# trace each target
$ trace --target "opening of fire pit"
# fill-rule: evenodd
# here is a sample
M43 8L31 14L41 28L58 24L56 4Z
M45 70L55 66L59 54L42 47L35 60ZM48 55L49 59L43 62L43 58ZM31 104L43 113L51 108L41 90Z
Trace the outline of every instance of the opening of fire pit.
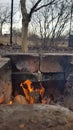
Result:
M30 95L27 97L31 97L29 96L32 95L31 98L34 95L33 99L37 98L35 99L37 100L32 102L35 103L41 103L43 99L50 96L54 98L56 94L58 97L58 94L53 91L55 90L60 91L57 93L63 93L64 90L65 78L62 66L57 62L55 60L55 63L57 67L57 69L55 66L51 60L51 62L47 60L47 62L43 60L45 59L43 58L42 58L36 55L36 56L29 55L25 55L19 56L19 61L17 60L18 58L18 56L13 55L12 57L11 55L12 69L12 86L13 90L12 92L12 96L16 99L17 96L18 99L17 100L19 100L19 96L25 97L26 100L26 92L25 93L26 89L28 92L27 93L31 93L27 95ZM25 85L24 85L27 80L28 82L28 79L30 83L28 83ZM40 91L43 91L41 97ZM50 67L47 67L48 62ZM34 90L30 91L31 89L32 87L33 89ZM27 101L29 103L33 101ZM29 90L28 90L29 86L30 88ZM61 76L60 77L60 78L57 77ZM24 90L25 89L25 92Z

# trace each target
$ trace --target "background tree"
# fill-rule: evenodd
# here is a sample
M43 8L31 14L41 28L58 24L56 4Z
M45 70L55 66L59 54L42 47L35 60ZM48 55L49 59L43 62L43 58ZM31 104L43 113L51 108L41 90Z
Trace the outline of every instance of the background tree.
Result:
M65 0L64 1L62 0L58 1L55 1L53 5L52 3L50 7L49 5L49 9L48 7L44 7L44 9L37 12L37 13L33 15L32 20L32 25L33 23L32 27L35 29L33 30L37 30L37 25L38 27L39 32L38 33L42 40L42 44L43 48L47 45L49 44L53 46L56 44L54 44L56 39L58 39L58 40L63 38L64 40L65 35L69 36L68 35L70 34L68 33L73 31L71 31L72 27L72 19L73 21L72 17L73 9L73 4L72 0L69 1ZM35 28L36 26L36 29ZM64 34L64 37L63 36Z
M51 36L51 34L53 30L52 31L53 25L53 19L56 20L54 19L58 16L54 15L56 16L53 16L53 8L51 4L48 9L48 6L43 8L44 9L40 10L33 15L31 22L32 26L34 29L34 30L38 30L38 32L36 31L39 35L41 39L42 44L42 48L45 48L46 47ZM44 4L47 3L48 0L46 0ZM54 7L54 4L53 5Z
M6 24L10 23L11 15L11 11L10 6L6 4L6 6L1 4L0 7L0 35L2 35L2 32L4 24ZM17 12L17 8L14 8L13 16L14 18L14 23L18 21L15 20L15 15Z
M0 33L2 36L2 30L3 26L5 23L9 23L10 19L10 7L8 6L4 6L0 5Z

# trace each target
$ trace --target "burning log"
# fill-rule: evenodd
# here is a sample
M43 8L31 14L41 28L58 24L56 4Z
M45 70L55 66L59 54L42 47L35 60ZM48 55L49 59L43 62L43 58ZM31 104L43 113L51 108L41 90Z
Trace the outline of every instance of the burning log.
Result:
M41 100L42 104L47 104L47 97L43 97L42 102Z
M40 101L40 94L35 90L31 93L29 93L30 97L32 97L34 99L34 103L39 103Z
M48 95L50 96L44 96L42 100L42 104L53 104L54 102L54 98L52 94Z
M40 84L39 92L42 98L44 96L45 88L43 87L41 81Z
M17 95L16 97L15 95L14 102L14 103L21 104L27 104L25 97L21 95Z

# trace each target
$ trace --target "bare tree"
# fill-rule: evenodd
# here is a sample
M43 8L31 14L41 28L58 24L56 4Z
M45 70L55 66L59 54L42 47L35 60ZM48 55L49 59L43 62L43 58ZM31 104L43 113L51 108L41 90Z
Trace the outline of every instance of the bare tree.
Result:
M22 19L22 50L24 53L28 52L27 39L28 33L28 29L29 23L31 20L33 13L36 12L41 9L47 6L49 6L55 2L55 0L47 0L49 1L45 4L41 4L42 0L37 0L37 3L36 1L33 7L31 7L31 8L29 12L30 13L27 13L26 4L26 0L20 0L21 5Z
M58 3L57 3L55 11L56 11L56 14L58 14L58 17L57 17L55 22L54 23L52 34L52 41L54 44L54 39L57 38L58 38L66 34L66 33L68 29L68 33L71 29L69 29L71 28L72 16L72 8L73 4L72 0L67 1L67 0L63 1L58 1ZM70 27L69 26L69 20L70 22Z
M54 40L55 38L59 38L60 36L64 34L65 35L68 30L71 31L72 23L73 6L73 2L72 2L73 0L46 0L46 2L45 2L42 0L37 0L37 2L34 0L34 3L30 9L29 14L27 11L26 4L26 0L20 0L21 4L22 20L22 48L23 52L27 52L28 50L27 41L28 31L28 27L32 17L32 15L36 14L38 10L38 14L37 17L34 18L36 19L35 22L38 18L38 22L37 27L39 24L40 35L44 42L45 44L46 42L46 40L44 39L51 38L52 43L54 46ZM70 30L69 28L70 26Z
M49 5L49 8L46 7L45 6L43 10L38 11L38 13L34 14L33 21L32 21L35 26L36 23L36 29L38 25L39 29L39 34L43 42L42 46L43 45L47 45L47 41L49 41L48 44L50 43L50 45L54 45L55 38L56 39L58 39L64 35L64 37L66 33L71 32L72 26L72 18L73 8L73 4L72 0L67 1L67 0L62 0L58 1L55 1L53 5L52 3L50 7ZM70 27L69 25L70 23ZM47 39L49 40L46 40Z
M49 9L47 5L47 7L44 7L44 9L37 11L39 12L33 15L35 17L32 17L33 21L32 20L33 25L34 23L33 28L35 24L37 29L37 25L39 29L38 28L39 32L39 35L41 39L42 44L42 48L44 48L48 45L46 44L49 44L50 38L52 37L52 33L54 29L53 28L55 19L57 19L58 15L56 15L56 12L54 15L54 9L53 8L55 4L55 3L51 5L50 4ZM47 2L47 1L48 0L44 1Z

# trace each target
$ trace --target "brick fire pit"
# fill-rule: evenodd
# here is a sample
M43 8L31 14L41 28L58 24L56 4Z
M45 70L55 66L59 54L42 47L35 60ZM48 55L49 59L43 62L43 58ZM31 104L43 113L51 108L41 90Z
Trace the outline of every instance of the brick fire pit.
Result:
M38 71L42 72L41 73L41 79L40 79L48 93L49 95L49 91L51 94L52 92L54 96L56 95L58 97L61 92L64 88L65 83L70 75L73 73L73 67L72 60L73 55L71 54L60 54L54 53L56 54L45 54L41 55L35 54L36 55L30 54L11 54L7 55L0 59L0 92L0 100L4 100L4 103L8 103L12 95L11 96L14 87L14 89L20 86L18 85L25 80L27 79L31 79L29 80L36 82L36 79L38 82ZM58 91L56 94L56 89Z

